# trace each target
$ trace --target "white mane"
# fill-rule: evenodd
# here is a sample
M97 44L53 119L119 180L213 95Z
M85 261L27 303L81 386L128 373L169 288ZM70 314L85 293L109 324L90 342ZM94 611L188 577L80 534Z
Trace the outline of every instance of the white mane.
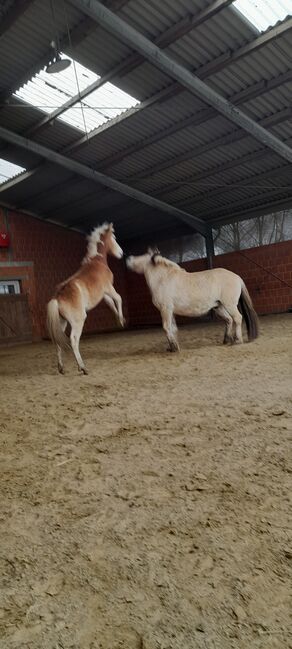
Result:
M97 247L98 243L103 243L101 240L101 235L105 233L108 229L110 227L108 223L104 223L104 224L95 228L87 237L87 252L82 262L84 263L101 254L97 252Z
M176 263L166 258L159 254L155 254L153 259L155 265L160 264L160 265L169 266L173 267L180 268Z

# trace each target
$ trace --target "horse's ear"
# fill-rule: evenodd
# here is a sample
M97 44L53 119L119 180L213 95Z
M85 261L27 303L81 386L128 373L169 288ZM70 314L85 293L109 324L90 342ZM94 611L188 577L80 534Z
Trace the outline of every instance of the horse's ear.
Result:
M151 251L151 261L154 266L156 263L156 257L160 255L160 252L156 246L155 249Z
M152 256L154 252L150 246L147 251L147 255L148 254Z

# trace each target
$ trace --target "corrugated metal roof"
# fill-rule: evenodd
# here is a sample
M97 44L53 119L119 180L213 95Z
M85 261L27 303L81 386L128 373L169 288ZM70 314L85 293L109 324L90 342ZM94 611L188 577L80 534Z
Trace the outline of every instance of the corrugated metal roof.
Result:
M0 184L2 184L9 180L9 179L13 178L19 174L24 171L24 168L20 166L10 162L4 159L0 158Z
M287 163L250 136L240 132L231 122L211 111L208 119L204 116L209 109L202 101L183 89L166 75L138 57L136 66L113 77L111 82L141 101L153 97L144 108L115 120L114 126L92 130L94 136L78 148L68 149L80 136L76 128L59 120L33 134L33 139L54 150L68 150L67 155L171 203L182 206L191 213L201 213L208 220L226 213L236 216L246 206L262 206L279 199L292 197L287 186ZM253 44L259 33L230 5L169 45L165 50L189 69L193 70L212 87L232 101L238 94L240 107L256 120L272 117L267 127L281 139L286 140L291 137L291 118L286 110L291 106L292 75L277 85L277 78L291 69L291 30L255 49ZM58 167L44 163L36 174L1 194L3 199L48 215L70 223L79 219L84 228L96 214L114 216L124 237L132 230L148 230L159 225L159 214L166 227L173 227L175 221L100 185L83 180ZM0 40L0 55L5 64L0 71L0 85L12 88L32 67L36 73L38 63L47 52L51 37L48 28L50 12L48 0L34 0L31 6ZM212 0L166 0L158 6L155 0L131 0L118 9L119 15L154 41L188 15L197 15L210 4ZM96 25L69 51L72 57L90 69L93 79L127 60L132 50ZM12 107L5 106L1 112L1 124L22 134L39 122L43 113L14 98ZM36 166L41 161L35 154L9 147L9 159L28 168ZM84 22L82 14L66 4L70 29ZM68 25L58 5L57 22L59 33L65 33ZM166 101L156 100L165 87L168 94ZM260 190L256 190L248 180L256 177ZM272 82L273 86L270 90L262 84ZM19 58L19 41L23 46ZM277 11L278 0L272 6Z
M255 27L260 31L264 31L269 27L274 25L279 21L283 21L288 16L292 14L292 0L235 0L233 6Z

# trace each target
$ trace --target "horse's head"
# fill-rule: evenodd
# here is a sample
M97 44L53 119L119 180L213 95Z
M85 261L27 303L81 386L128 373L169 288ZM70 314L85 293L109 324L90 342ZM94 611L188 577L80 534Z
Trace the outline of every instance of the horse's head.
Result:
M114 231L113 224L112 225L111 223L105 231L101 238L105 247L105 251L109 254L110 254L119 259L123 258L123 251L121 247L117 243Z
M149 248L146 254L138 256L129 256L126 261L127 267L133 271L140 274L144 273L148 265L154 263L155 256L160 254L157 249L153 250L154 249Z

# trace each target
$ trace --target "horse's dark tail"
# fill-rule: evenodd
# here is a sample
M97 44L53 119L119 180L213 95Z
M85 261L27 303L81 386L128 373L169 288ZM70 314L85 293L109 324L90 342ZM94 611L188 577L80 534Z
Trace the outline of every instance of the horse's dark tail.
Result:
M252 301L248 291L243 281L241 294L239 300L239 305L247 328L248 340L251 341L257 338L259 334L259 330L258 317L252 303Z

